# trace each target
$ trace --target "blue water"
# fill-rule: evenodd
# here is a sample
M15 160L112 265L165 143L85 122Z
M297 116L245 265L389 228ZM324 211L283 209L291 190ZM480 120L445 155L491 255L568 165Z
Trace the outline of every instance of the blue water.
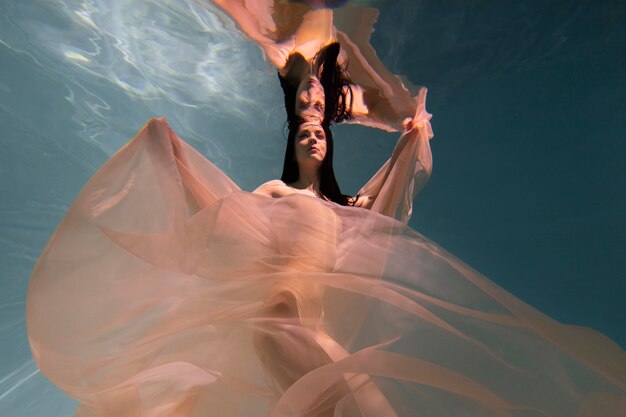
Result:
M365 2L382 10L372 41L384 63L393 71L429 88L429 111L434 114L434 174L417 201L411 225L525 301L558 320L595 328L626 347L626 24L625 1L407 1ZM282 98L274 72L263 60L261 52L213 9L195 1L129 0L4 0L0 4L0 180L2 196L0 209L0 415L15 417L65 417L73 415L74 402L45 380L32 362L25 332L24 303L29 274L43 246L84 183L107 158L137 132L149 117L165 116L178 133L247 190L280 174L284 143ZM356 126L338 127L336 171L345 192L355 192L388 157L396 136Z

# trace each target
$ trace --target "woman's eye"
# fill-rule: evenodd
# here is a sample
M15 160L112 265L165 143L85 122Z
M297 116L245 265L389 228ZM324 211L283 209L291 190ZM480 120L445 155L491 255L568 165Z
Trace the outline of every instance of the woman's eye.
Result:
M317 102L316 104L315 102L315 108L318 110L322 110L323 105L322 104L321 102Z

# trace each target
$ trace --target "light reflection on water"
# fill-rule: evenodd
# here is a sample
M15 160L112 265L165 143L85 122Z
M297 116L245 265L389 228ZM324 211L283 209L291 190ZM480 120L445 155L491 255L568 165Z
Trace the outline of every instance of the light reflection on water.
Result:
M214 6L193 1L113 1L101 0L81 1L64 0L9 3L3 6L4 11L0 39L13 51L25 51L53 77L62 80L68 89L67 98L76 110L73 119L79 126L83 139L97 143L109 154L120 146L120 141L111 139L110 134L116 118L109 102L123 96L133 104L122 112L127 120L131 114L152 113L159 115L167 108L168 119L186 118L187 111L172 113L172 108L190 107L200 112L208 112L212 109L228 109L228 116L251 121L250 115L268 111L267 103L259 102L258 97L271 97L276 94L268 81L273 75L268 66L259 65L261 56L257 48L232 29L232 24L217 12ZM218 160L227 158L217 143L210 151Z

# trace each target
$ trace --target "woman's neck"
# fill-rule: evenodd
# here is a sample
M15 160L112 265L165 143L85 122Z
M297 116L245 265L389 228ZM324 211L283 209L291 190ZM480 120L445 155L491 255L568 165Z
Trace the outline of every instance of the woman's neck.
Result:
M319 170L316 166L316 169L307 169L301 166L299 168L299 175L298 180L291 184L288 185L298 189L305 189L311 191L317 195L321 195L320 188L320 181Z

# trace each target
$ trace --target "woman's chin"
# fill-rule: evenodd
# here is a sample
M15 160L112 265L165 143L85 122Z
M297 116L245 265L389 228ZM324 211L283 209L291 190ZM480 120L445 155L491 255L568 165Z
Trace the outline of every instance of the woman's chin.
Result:
M324 159L321 154L317 153L311 153L313 154L308 154L306 157L301 160L297 161L299 165L313 166L317 166L317 167L321 166L322 163Z

